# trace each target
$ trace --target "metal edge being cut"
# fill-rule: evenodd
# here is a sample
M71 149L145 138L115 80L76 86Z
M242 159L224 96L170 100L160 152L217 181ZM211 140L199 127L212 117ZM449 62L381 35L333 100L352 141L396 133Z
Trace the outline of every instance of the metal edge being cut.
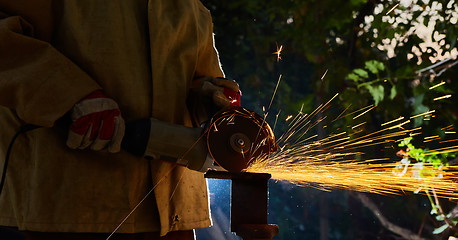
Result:
M260 116L254 112L241 107L231 107L215 114L207 130L207 145L209 153L216 163L224 169L230 172L241 172L245 170L253 160L265 154L276 151L275 137L268 123Z

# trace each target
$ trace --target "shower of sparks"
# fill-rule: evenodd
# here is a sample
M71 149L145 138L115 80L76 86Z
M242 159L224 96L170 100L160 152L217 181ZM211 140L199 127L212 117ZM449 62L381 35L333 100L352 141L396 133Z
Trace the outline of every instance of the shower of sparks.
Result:
M436 137L431 137L427 139L428 138L424 138L424 142L423 140L424 143L431 142L437 140L441 139L440 138L439 136L434 136Z
M431 90L445 84L445 83L443 80L442 82L433 86L428 89Z
M450 125L448 126L440 129L443 130L450 130L454 129L454 125Z
M359 127L367 123L365 122L358 124L350 128L354 129Z
M385 123L381 124L381 126L389 125L390 124L404 119L404 117L400 117L396 119Z
M328 71L328 69L326 69L326 70L322 76L321 79L322 81L324 79Z
M347 107L342 113L340 113L338 117L332 121L332 122L336 121L341 118L341 117L351 106L351 104L348 106Z
M371 110L375 108L377 106L374 106L369 109L358 115L353 118L353 120L362 116L367 113Z
M289 115L285 120L285 121L289 121L292 117L292 115Z
M401 162L399 158L395 159L384 158L372 159L368 156L370 152L368 147L377 145L386 149L394 149L398 142L407 137L422 134L421 127L410 129L405 129L410 120L401 121L405 118L401 117L380 125L383 129L367 133L359 129L365 122L356 125L346 130L331 133L321 139L315 134L311 133L312 127L323 128L326 112L332 99L325 104L320 106L309 114L304 114L301 110L295 117L291 116L287 117L289 128L277 139L278 151L255 159L245 171L252 172L259 172L270 173L273 179L290 182L299 186L305 186L314 187L322 190L343 189L381 194L402 194L406 192L416 192L434 187L438 196L458 200L458 166L443 166L439 168L428 163L414 164L415 160L410 159L409 164ZM453 146L426 151L425 155L453 152L458 152L458 146ZM376 107L371 105L348 114L344 116L357 115L353 119L360 117ZM439 136L424 137L425 142L440 140ZM434 110L413 116L409 119L432 114ZM446 130L450 130L454 126L447 126ZM337 118L342 118L343 112ZM447 142L457 141L456 139Z
M344 118L348 116L353 115L356 113L367 110L368 108L372 108L373 106L374 105L367 106L350 113L349 113L345 115L343 115L344 111L345 113L351 105L347 107L337 118L332 121L333 122L334 122L340 119Z
M278 87L280 83L282 76L283 75L280 75L278 80L273 94L270 102L269 105L268 109L270 110L270 108L272 104L278 89Z
M443 143L454 142L458 141L458 139L453 139L451 140L447 140L441 141L438 143Z
M324 190L337 189L344 189L381 194L400 194L404 191L409 191L414 192L421 188L426 188L433 185L439 196L457 199L458 194L456 191L458 187L457 178L454 173L449 172L444 169L440 170L435 169L431 164L425 164L421 167L428 169L431 175L419 178L419 169L414 165L407 165L403 166L396 163L377 163L377 160L381 162L388 159L383 159L338 161L334 158L340 158L345 155L333 154L325 154L313 153L306 157L298 157L296 153L290 153L288 157L286 153L282 153L267 160L261 160L253 164L248 170L254 172L265 171L271 173L273 178L282 181L287 181L300 186L309 186ZM277 161L281 164L276 163L272 165L272 161ZM284 160L286 156L288 160ZM299 160L301 164L297 164Z
M399 3L398 3L392 7L386 14L387 15L388 15L395 9L399 6Z
M276 45L277 51L271 54L277 55L277 61L278 63L281 59L281 53L283 49L283 47L281 44L279 48L277 42Z
M435 110L430 110L432 111L427 111L427 112L412 116L409 118L411 119L423 116L430 115L430 114L435 112Z
M433 101L441 100L444 99L449 98L453 95L448 94L450 95L445 95L440 97L434 98Z
M437 138L440 136L436 135L434 136L424 137L425 140L430 139Z
M421 135L423 133L412 133L408 135L411 137L416 136L418 135Z

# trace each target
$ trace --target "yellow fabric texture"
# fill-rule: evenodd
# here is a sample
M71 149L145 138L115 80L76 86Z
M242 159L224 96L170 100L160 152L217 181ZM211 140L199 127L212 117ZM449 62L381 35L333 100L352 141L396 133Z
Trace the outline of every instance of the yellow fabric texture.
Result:
M94 90L102 88L106 95L117 102L125 120L154 117L160 120L191 126L190 117L186 103L190 89L198 84L193 80L201 76L223 77L214 45L210 12L197 0L34 0L0 0L0 156L5 156L5 151L15 132L25 123L46 126L21 135L15 143L8 168L6 186L0 198L0 225L17 226L22 230L53 232L111 232L145 195L155 185L154 194L147 199L121 227L117 232L126 233L160 231L162 236L171 231L206 227L210 225L206 183L201 173L160 161L150 161L133 156L123 151L116 154L86 150L72 150L65 146L65 142L69 124L66 115L75 103Z

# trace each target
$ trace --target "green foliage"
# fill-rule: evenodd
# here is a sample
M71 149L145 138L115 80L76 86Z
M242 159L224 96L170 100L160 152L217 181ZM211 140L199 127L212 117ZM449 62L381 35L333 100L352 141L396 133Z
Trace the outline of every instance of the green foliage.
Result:
M436 151L428 151L424 149L415 147L411 142L413 139L413 137L409 137L404 139L397 145L400 147L404 147L407 149L406 152L409 157L414 159L418 162L429 163L431 163L433 167L437 169L437 168L448 165L448 158L456 157L456 153L452 152L453 153L439 153Z
M383 63L375 60L365 61L365 68L367 69L374 74L378 75L379 73L380 72L385 70L385 67Z
M433 234L439 234L443 232L450 227L448 224L445 224L439 227L433 230ZM436 220L441 221L445 221L444 216L440 215L438 215L437 217L436 215ZM452 224L456 226L458 223L458 217L456 218L451 219ZM449 215L448 213L446 217L449 218L451 217L451 212ZM433 214L437 214L437 210L436 212Z
M420 173L414 176L420 178L429 177L436 177L441 178L441 176L436 174L428 167L424 167L422 163L428 163L434 169L439 169L444 166L448 166L448 159L456 157L457 153L445 153L431 152L424 149L415 147L412 143L413 137L409 137L402 140L398 145L400 147L406 148L405 154L407 155L401 162L403 170L411 162L406 159L410 158L414 159L417 163L414 169ZM431 196L430 191L434 186L425 185L414 193L417 193L421 190L425 191L429 199L431 206L431 215L437 215L435 220L441 221L445 220L443 215L439 214L439 207L436 202ZM450 226L446 224L442 226L434 229L433 234L439 234L446 230ZM455 226L458 222L458 218L456 218L451 220ZM451 218L451 213L444 217ZM399 172L400 168L395 169Z
M421 126L424 134L436 134L445 126L458 124L458 113L455 96L458 86L456 79L458 64L452 65L458 60L452 59L436 67L429 67L454 54L457 49L458 25L456 21L458 5L456 0L439 0L404 2L388 0L377 1L359 0L312 0L308 1L278 0L267 1L257 0L202 0L212 13L214 20L215 40L226 75L240 83L243 92L242 105L260 113L270 102L279 77L283 76L268 116L268 122L279 112L279 120L302 109L306 114L339 92L338 102L332 105L336 112L341 112L348 106L357 109L374 104L378 106L368 114L366 128L374 130L380 129L380 124L402 116L406 118L432 110L436 111L435 117L428 121L420 117L411 119L411 127ZM411 153L416 164L428 161L446 165L446 156L424 154L426 147L416 143L414 139L409 142L413 147ZM354 120L350 117L334 123L333 129L354 125ZM433 99L451 93L452 98L437 101ZM277 46L283 46L280 61L274 53L278 51ZM288 127L278 120L277 128L280 132ZM431 31L427 36L421 36L427 25ZM431 38L436 45L427 45L427 38ZM445 82L442 86L429 89L441 82ZM399 7L388 13L399 2ZM414 207L412 203L407 208Z
M390 89L388 95L385 91L385 83L389 81L386 78L382 77L386 68L382 62L375 60L370 60L365 62L365 66L363 70L362 68L357 68L347 75L346 79L351 80L358 90L364 94L368 92L374 101L375 105L377 105L384 100L387 94L391 100L395 98L397 92L395 86L386 87Z
M438 69L423 70L435 63L456 48L456 41L458 37L456 19L458 5L456 1L428 1L422 4L400 5L387 15L387 11L397 3L390 1L383 1L375 5L374 13L366 17L365 21L356 30L359 37L357 46L363 61L345 75L348 84L341 98L347 105L351 104L362 107L372 104L378 105L375 116L383 122L402 116L408 117L426 112L433 109L442 111L435 121L426 122L421 118L412 119L413 127L421 126L428 132L433 132L443 127L443 123L457 123L457 113L449 100L434 101L434 98L447 94L452 94L456 92L457 84L452 80L457 68L453 67L447 69L446 63ZM426 25L432 30L430 35L437 43L427 46L426 37L416 34L426 31ZM438 88L431 89L429 88L443 81L447 83ZM438 74L443 67L448 70ZM349 94L344 93L349 90Z
M454 93L458 83L451 81L456 67L450 69L438 77L431 77L429 71L425 71L420 74L416 72L433 64L434 59L456 49L457 25L452 22L441 22L436 19L452 19L453 14L452 10L457 9L457 3L453 1L439 2L444 8L440 9L436 7L439 1L429 1L423 4L400 5L389 14L385 14L398 2L388 1L379 2L358 0L348 1L317 0L311 1L286 1L236 0L228 2L212 0L207 0L203 3L210 9L214 18L215 41L227 76L237 80L241 85L244 95L242 103L246 107L259 111L270 102L279 74L284 76L271 109L275 112L281 111L285 115L298 111L298 106L311 96L315 96L315 102L306 101L311 109L340 92L340 107L344 108L351 104L356 108L376 104L375 116L378 120L373 124L403 116L409 116L422 113L433 108L440 109L444 114L440 122L456 122L458 115L448 100L432 102L434 98L442 95L444 90ZM424 48L425 39L415 35L422 25L431 25L433 30L431 35L438 38L438 48ZM428 123L417 117L414 121L415 126L426 125L433 131L443 126ZM443 80L448 84L433 90L428 88ZM280 60L272 53L278 51L277 46L283 46ZM323 80L320 78L327 73ZM437 37L442 34L446 37Z

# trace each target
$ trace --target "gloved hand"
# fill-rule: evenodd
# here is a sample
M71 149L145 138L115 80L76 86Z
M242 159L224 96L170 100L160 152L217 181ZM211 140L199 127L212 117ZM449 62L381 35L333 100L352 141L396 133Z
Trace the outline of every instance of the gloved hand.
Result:
M108 147L108 151L114 153L120 151L122 139L124 135L125 123L120 113L119 107L115 101L105 96L103 92L99 90L93 92L76 104L74 106L71 113L71 117L73 122L70 127L67 142L67 146L73 149L84 149L90 146L90 149L98 151Z
M241 92L238 84L236 81L223 78L204 77L201 88L201 94L211 97L214 103L218 107L223 108L231 106L240 106L240 100Z

